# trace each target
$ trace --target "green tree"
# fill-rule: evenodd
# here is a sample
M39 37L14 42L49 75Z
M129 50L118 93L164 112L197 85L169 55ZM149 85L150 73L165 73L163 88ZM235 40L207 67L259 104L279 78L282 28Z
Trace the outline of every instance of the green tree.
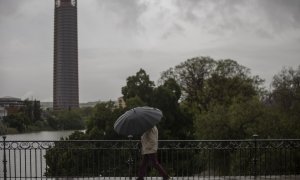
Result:
M279 73L273 77L272 85L273 89L272 94L272 99L274 104L284 111L296 112L295 111L295 110L299 110L300 106L300 67L299 65L298 69L288 68L290 69L284 68L282 69L280 73Z
M160 130L160 138L165 139L190 139L192 134L193 128L193 124L192 118L190 118L180 105L179 103L179 99L181 96L181 91L179 86L174 79L170 78L164 82L164 84L154 89L154 91L152 99L151 106L158 108L163 111L163 118L158 125Z
M56 112L56 114L55 118L57 118L56 123L58 123L57 126L58 129L71 130L85 129L83 128L85 127L83 119L80 114L78 110L64 110L62 111Z
M281 138L300 138L300 133L299 131L300 127L299 123L300 115L300 65L297 69L289 68L284 68L277 74L273 77L272 86L273 90L270 94L269 104L270 103L274 114L279 121L277 125L281 128L280 132Z
M251 97L258 94L262 90L260 86L263 82L258 76L251 77L249 68L240 65L235 61L229 59L216 61L209 57L196 57L188 60L162 73L161 82L171 77L177 81L182 91L182 95L181 100L189 105L197 108L200 112L207 110L208 106L214 101L221 102L225 104L230 102L233 98L239 95Z
M55 113L51 111L48 111L44 113L44 116L45 120L49 126L51 128L55 130L60 128L58 127L60 126L56 116L55 117Z
M205 84L205 80L209 78L211 74L211 72L214 68L216 65L216 61L209 57L198 57L190 59L189 59L182 63L162 73L161 80L159 81L164 81L170 78L175 79L176 81L180 86L182 93L182 100L186 101L189 105L195 102L198 103L202 103L200 98L199 100L199 98L202 93L203 95L203 92Z
M183 93L180 99L180 110L175 112L181 112L185 106L188 113L189 112L188 116L194 119L195 135L199 138L215 138L219 139L226 138L242 138L246 137L253 132L259 130L251 127L261 119L263 108L256 112L250 108L263 107L260 100L260 96L263 94L264 90L261 86L264 81L257 76L251 76L249 69L239 64L235 61L229 59L216 61L208 57L197 57L188 60L175 67L163 72L160 83L165 82L170 78L175 79ZM240 116L240 114L245 114L248 116ZM238 108L240 107L244 107L244 109Z
M128 77L127 79L126 86L122 87L122 93L125 101L126 101L130 98L132 98L138 96L143 102L147 103L151 101L152 93L153 93L153 89L155 85L153 81L151 81L148 74L142 69L140 69L136 74L136 75Z
M41 115L41 110L42 112L39 101L36 100L32 101L28 99L26 99L23 101L24 105L21 109L20 111L24 112L27 117L29 118L31 123L33 123L37 121L41 121L42 120Z
M258 76L251 76L248 68L240 65L235 61L229 59L216 61L208 57L196 57L188 60L166 71L162 73L161 82L171 77L175 79L179 84L182 91L182 102L187 103L188 106L193 107L200 111L207 111L210 104L216 102L226 104L230 103L233 98L238 96L243 97L251 97L257 95L262 90L260 86L263 82Z
M33 103L33 122L40 121L42 120L41 115L42 110L41 109L40 102L36 100L34 100Z
M29 119L24 112L18 112L18 113L7 115L9 116L4 117L3 121L4 121L5 124L9 127L14 128L18 130L18 132L25 132L25 131L27 127L30 123L30 119Z
M122 110L115 107L114 102L110 101L108 102L103 102L96 105L93 109L92 113L89 117L87 121L87 129L86 133L89 135L90 139L115 139L117 135L114 131L113 129L113 125L116 119L121 115L123 111Z
M2 135L6 134L7 130L7 127L2 123L4 122L0 121L0 135Z
M221 60L217 61L216 69L211 72L211 77L207 81L205 88L204 94L202 95L203 99L203 106L207 109L206 105L212 102L217 102L226 105L231 104L232 100L237 98L244 100L244 101L250 99L255 96L257 96L263 93L263 88L260 87L264 81L257 76L251 76L249 69L245 67L240 65L235 61L229 59L225 60Z
M138 106L145 106L148 104L144 102L143 102L139 96L134 96L136 97L131 97L126 100L126 107L127 109L131 109Z

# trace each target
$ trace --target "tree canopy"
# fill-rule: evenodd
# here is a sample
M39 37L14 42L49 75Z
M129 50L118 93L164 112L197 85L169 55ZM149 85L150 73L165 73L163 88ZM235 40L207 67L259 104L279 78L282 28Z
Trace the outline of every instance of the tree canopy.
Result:
M154 83L144 69L140 69L135 75L129 76L126 80L126 84L122 89L122 93L127 106L123 108L116 107L112 101L99 103L95 107L79 112L85 114L86 126L86 133L76 131L68 138L73 140L88 139L116 139L125 138L116 134L113 129L114 122L127 110L139 106L151 106L160 109L163 113L163 117L158 126L160 139L192 139L215 139L250 139L254 134L258 134L260 138L300 138L300 65L298 69L288 68L283 68L281 72L275 75L272 82L272 88L268 93L262 86L264 81L258 76L253 76L249 69L230 59L220 60L215 60L209 57L194 57L162 73L158 87ZM63 152L58 148L52 148L46 153L47 165L47 172L50 176L54 172L60 173L66 171L73 175L84 172L89 167L82 167L82 172L77 172L71 164L70 160L78 161L83 153L89 158L82 158L81 162L93 163L99 167L105 169L102 163L89 161L90 158L98 158L96 153L91 157L92 151L82 151L80 155L69 155L67 151ZM219 156L226 159L226 166L215 165L221 167L219 171L226 174L232 170L236 171L236 152L226 151ZM198 162L204 163L202 154L190 151L190 155ZM61 114L56 116L65 121L70 116L74 119L77 114ZM112 160L115 156L108 151L103 157L104 161ZM24 128L19 123L12 122L17 128ZM177 164L184 164L186 159L182 158ZM262 159L266 158L264 153L257 156ZM299 164L295 155L295 166ZM175 156L180 156L180 152L177 151ZM170 156L175 155L171 150ZM20 117L20 121L27 121ZM59 160L59 166L55 166ZM175 168L183 169L180 166ZM124 171L123 167L119 170Z
M96 107L82 108L72 111L50 112L42 112L38 101L24 101L24 107L17 113L7 116L0 125L3 130L6 126L16 128L20 133L29 130L31 126L40 127L49 127L53 129L81 129L86 127L86 133L77 133L76 138L91 139L113 139L122 138L113 131L113 124L117 118L127 110L139 106L148 106L159 108L163 113L163 120L158 124L161 139L239 139L248 138L255 134L259 134L261 138L300 138L300 66L296 68L283 68L278 74L274 75L270 90L266 90L263 86L264 80L256 75L252 75L250 69L230 59L215 60L209 57L194 57L166 70L162 73L157 86L144 69L141 69L126 79L126 83L121 90L127 107L116 107L113 101L99 103Z

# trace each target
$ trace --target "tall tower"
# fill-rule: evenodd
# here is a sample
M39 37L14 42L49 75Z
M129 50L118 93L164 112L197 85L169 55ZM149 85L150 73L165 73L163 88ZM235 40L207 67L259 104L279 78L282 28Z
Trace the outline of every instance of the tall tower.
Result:
M54 61L53 84L53 104L54 110L66 109L79 108L79 96L78 73L78 46L77 23L77 0L55 0L54 41Z

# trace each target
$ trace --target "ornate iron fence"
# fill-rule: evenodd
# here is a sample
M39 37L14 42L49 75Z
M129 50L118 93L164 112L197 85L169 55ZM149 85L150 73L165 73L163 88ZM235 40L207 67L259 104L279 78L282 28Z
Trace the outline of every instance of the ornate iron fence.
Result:
M255 138L248 140L160 140L159 145L158 158L171 176L175 179L271 179L300 179L300 139L292 139L268 140ZM3 140L0 144L0 179L57 179L61 178L72 179L132 179L136 174L141 156L139 150L139 141L121 140L96 140L74 141L7 141L3 136ZM153 179L157 179L158 174L153 170L150 167L147 176Z

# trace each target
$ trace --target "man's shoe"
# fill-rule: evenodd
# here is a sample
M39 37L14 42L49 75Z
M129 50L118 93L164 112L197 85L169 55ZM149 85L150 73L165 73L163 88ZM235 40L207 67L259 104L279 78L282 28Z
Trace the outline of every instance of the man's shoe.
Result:
M164 177L163 180L171 180L171 177L169 175L168 177Z

